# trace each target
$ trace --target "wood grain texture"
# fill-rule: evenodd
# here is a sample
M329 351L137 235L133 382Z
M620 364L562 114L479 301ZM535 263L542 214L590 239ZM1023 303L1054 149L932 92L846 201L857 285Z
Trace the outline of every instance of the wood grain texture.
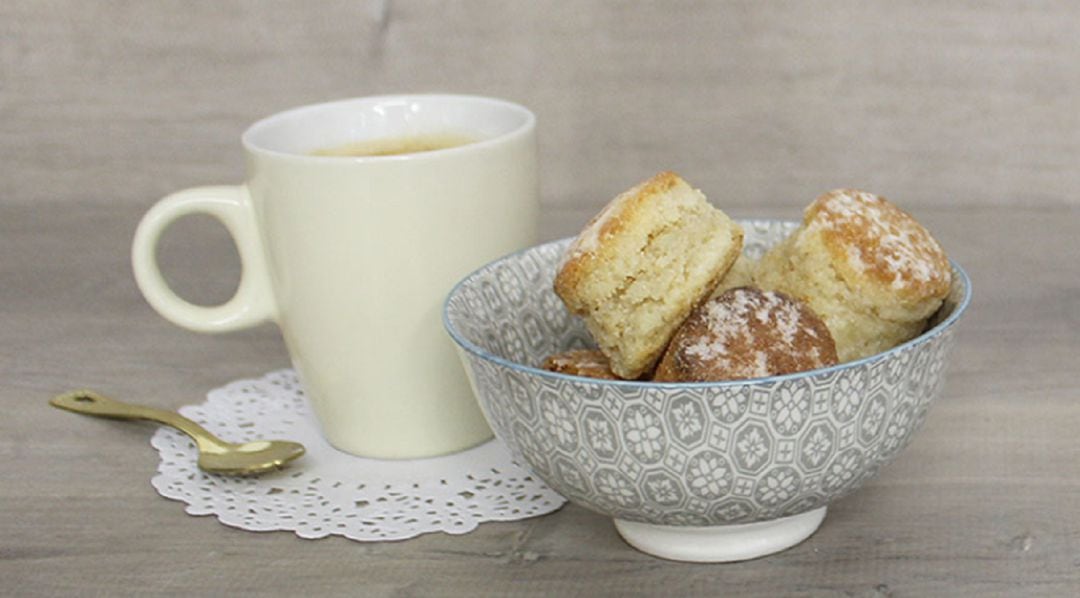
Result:
M909 205L1077 204L1080 184L1080 63L1080 5L1067 1L905 2L789 1L582 2L329 0L320 2L196 1L12 0L0 4L0 150L5 155L3 201L120 201L144 204L185 185L240 181L244 174L236 139L250 121L290 106L327 99L399 91L448 91L501 96L530 105L540 117L545 205L555 209L585 206L595 209L615 193L662 169L675 169L724 207L802 206L818 192L841 185L865 187Z
M157 463L149 442L153 426L80 417L50 409L45 400L61 391L80 386L169 409L200 401L207 391L238 378L255 377L288 364L278 333L270 327L210 337L178 329L155 315L140 297L128 270L129 235L142 210L131 202L0 205L0 436L0 595L265 595L476 596L716 595L721 590L743 596L1063 596L1080 592L1080 406L1072 373L1080 346L1080 267L1073 257L1080 228L1080 208L1060 207L927 208L917 213L974 279L975 303L961 326L945 392L911 446L862 490L832 505L820 532L796 548L774 556L732 565L694 565L659 561L632 550L619 539L609 520L571 505L549 516L513 523L487 523L465 536L429 535L400 543L363 544L335 538L305 542L288 533L250 533L184 514L182 504L160 498L148 483ZM186 296L207 301L230 293L237 271L227 237L216 227L194 225L163 248L163 260Z
M1034 2L681 2L323 1L319 2L6 0L0 8L0 370L0 595L418 595L1062 596L1080 594L1080 403L1074 374L1080 346L1080 202L1074 190L1080 187L1080 5L1063 0ZM889 196L925 222L974 279L975 301L961 328L945 392L912 445L865 488L832 506L823 527L808 542L778 555L730 566L689 565L652 559L625 546L608 520L576 507L529 521L485 524L466 536L430 535L397 543L361 544L336 538L305 542L288 533L248 533L184 514L182 504L160 498L148 483L158 460L148 444L153 426L82 418L47 407L50 395L81 386L169 409L200 401L209 389L289 365L278 331L272 327L207 337L178 329L151 312L131 280L128 251L136 222L153 200L185 186L241 181L243 165L236 138L249 122L285 107L337 97L412 90L498 95L530 105L540 117L544 239L572 234L612 195L665 167L677 170L733 216L793 217L816 193L840 185L862 186ZM183 295L213 303L232 293L239 266L222 227L197 219L179 224L163 241L162 264Z

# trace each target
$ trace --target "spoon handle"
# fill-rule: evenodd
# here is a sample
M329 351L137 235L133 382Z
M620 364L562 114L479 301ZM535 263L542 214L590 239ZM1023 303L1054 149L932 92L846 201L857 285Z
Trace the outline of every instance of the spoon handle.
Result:
M217 451L225 444L197 423L177 413L144 406L129 404L109 398L88 390L78 390L58 395L50 400L50 404L55 407L81 414L117 419L126 419L149 420L173 427L185 433L195 440L201 450Z

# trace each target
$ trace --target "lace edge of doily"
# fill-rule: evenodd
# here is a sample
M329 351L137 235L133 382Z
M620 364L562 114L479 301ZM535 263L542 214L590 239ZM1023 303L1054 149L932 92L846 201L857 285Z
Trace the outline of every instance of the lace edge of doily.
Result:
M425 535L439 533L455 536L464 535L475 531L481 523L501 523L526 520L551 514L562 509L566 503L565 498L549 510L527 515L509 515L487 514L482 521L471 521L467 524L451 528L426 529L405 534L389 535L385 537L368 537L340 531L320 531L316 532L301 530L294 526L269 523L242 523L231 520L228 516L208 508L201 508L190 502L181 494L173 492L168 486L169 478L159 473L149 480L151 484L162 498L184 504L184 513L190 516L201 517L213 517L221 524L234 529L259 533L274 532L288 532L306 540L316 540L338 535L351 541L368 542L402 541Z
M174 489L176 478L162 468L166 462L162 460L151 480L151 486L164 498L182 503L186 514L199 517L213 516L220 524L239 530L259 532L283 531L292 533L303 539L320 539L332 536L339 536L358 542L400 541L432 533L444 533L450 535L463 535L476 530L481 523L518 521L550 514L562 509L566 502L564 498L548 488L550 504L544 506L531 513L512 513L502 514L487 510L482 519L455 519L455 525L438 526L421 529L398 530L401 533L385 533L377 537L353 533L346 529L304 529L304 525L292 525L280 522L236 521L230 513L224 513L211 506L204 506L193 502L187 494ZM263 384L283 376L296 376L290 369L286 368L270 372L260 377L233 381L210 391L203 402L184 407L198 407L227 401L228 393L247 386ZM150 444L163 460L172 448L171 443L179 439L188 444L192 470L197 471L195 456L197 449L193 441L179 432L166 428L161 428L150 438Z

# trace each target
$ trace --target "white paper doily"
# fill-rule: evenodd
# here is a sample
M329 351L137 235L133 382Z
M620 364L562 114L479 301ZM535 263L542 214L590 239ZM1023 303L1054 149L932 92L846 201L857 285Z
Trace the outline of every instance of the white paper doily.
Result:
M205 403L183 407L179 411L228 442L245 442L260 439L287 439L303 443L308 452L283 470L251 478L206 474L196 467L197 450L189 437L171 428L160 427L150 442L162 458L152 484L162 496L187 503L186 512L192 515L214 515L225 525L253 531L289 530L308 540L337 534L358 541L400 540L430 532L467 533L482 522L516 520L549 513L561 507L566 500L514 463L505 447L496 440L454 455L420 460L392 461L358 458L335 449L322 438L294 371L287 368L253 380L241 380L210 392Z

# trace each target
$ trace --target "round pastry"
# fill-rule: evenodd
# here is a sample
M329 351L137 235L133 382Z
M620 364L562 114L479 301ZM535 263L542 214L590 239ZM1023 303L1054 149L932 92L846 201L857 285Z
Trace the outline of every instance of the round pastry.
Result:
M603 379L620 379L611 370L608 360L601 351L593 349L579 349L566 351L548 356L543 363L542 368L549 371L578 376Z
M788 238L768 252L760 261L754 275L755 284L764 289L778 290L807 302L826 323L835 340L840 361L847 361L879 353L916 336L924 330L927 319L939 308L951 288L951 267L940 245L920 223L882 197L856 190L840 189L819 196L805 211L802 225Z
M554 282L554 290L572 313L582 317L590 333L610 362L612 370L623 379L635 379L652 369L674 332L693 308L706 299L741 253L743 232L740 226L706 200L705 196L672 172L663 172L616 197L590 222L570 246Z
M704 382L753 378L792 373L837 364L837 357L834 342L824 322L804 303L777 292L764 292L754 287L742 287L729 290L711 299L694 310L676 333L659 364L653 379L658 382Z

